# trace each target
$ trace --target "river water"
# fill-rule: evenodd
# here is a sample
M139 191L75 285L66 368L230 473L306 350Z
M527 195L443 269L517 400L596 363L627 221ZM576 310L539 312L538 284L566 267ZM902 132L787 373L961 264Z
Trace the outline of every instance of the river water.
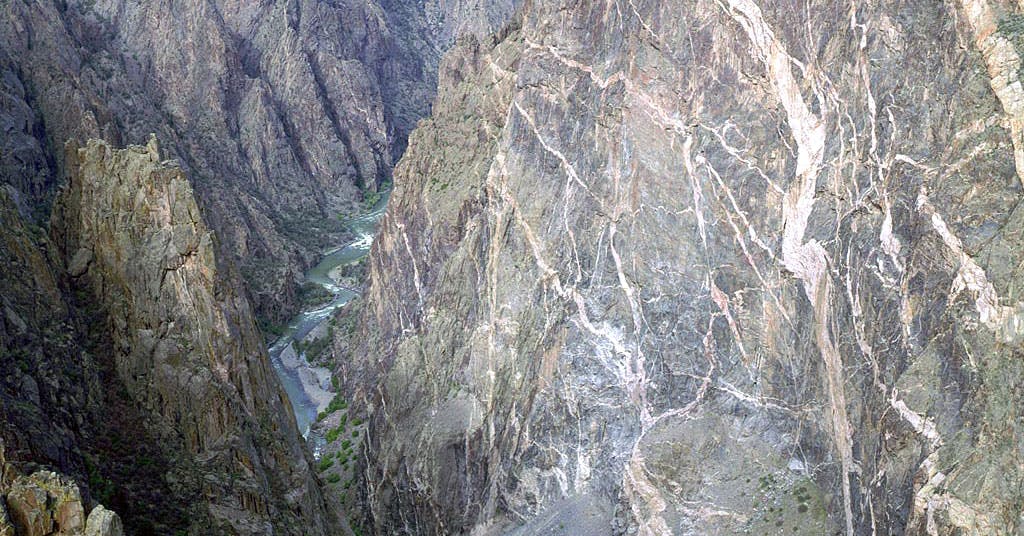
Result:
M326 252L321 261L307 272L306 281L318 284L332 294L333 298L330 302L301 312L289 322L284 332L269 348L271 362L291 402L299 429L307 437L311 425L315 422L318 412L323 410L334 396L330 382L330 371L324 368L311 366L303 355L297 352L296 343L304 338L341 307L358 295L358 289L347 288L332 277L331 272L339 267L358 262L368 254L376 233L378 224L384 213L391 193L387 190L372 210L346 222L357 238L349 243Z

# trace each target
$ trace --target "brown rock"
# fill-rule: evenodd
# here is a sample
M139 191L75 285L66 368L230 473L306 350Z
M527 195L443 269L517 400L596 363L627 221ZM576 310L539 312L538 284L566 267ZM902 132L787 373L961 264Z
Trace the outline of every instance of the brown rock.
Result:
M75 483L55 473L47 471L40 471L27 476L17 478L7 493L6 500L14 526L22 536L47 536L52 534L62 536L77 536L85 529L85 518L80 491Z

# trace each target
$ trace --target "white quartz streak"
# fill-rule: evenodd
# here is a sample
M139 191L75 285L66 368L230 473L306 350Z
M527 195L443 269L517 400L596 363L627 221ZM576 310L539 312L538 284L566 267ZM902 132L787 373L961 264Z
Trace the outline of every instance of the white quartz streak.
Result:
M927 196L926 192L922 191L917 198L917 209L929 219L932 226L952 253L958 258L960 265L951 290L951 296L955 296L965 290L969 291L974 299L974 303L982 324L994 332L1005 342L1012 342L1019 337L1024 320L1019 306L1015 307L1001 305L999 296L984 270L964 250L960 239L953 234L941 215L937 212Z
M852 449L851 431L846 405L842 358L831 337L830 330L831 285L827 272L827 255L822 245L815 240L803 241L815 200L815 187L824 156L826 130L824 121L811 112L804 100L791 68L797 61L788 54L783 44L777 39L765 20L759 7L750 0L728 0L728 8L718 2L744 30L763 62L768 76L785 111L790 129L797 145L797 159L796 176L783 201L782 265L802 282L805 292L814 308L815 324L815 339L822 356L830 400L829 410L833 428L833 436L842 466L843 498L847 536L854 534L850 473L856 470Z
M1002 105L1014 147L1014 160L1018 177L1024 184L1024 88L1019 77L1022 61L1013 43L998 31L996 12L986 0L959 0L960 7L973 32L976 46L985 59L992 89Z

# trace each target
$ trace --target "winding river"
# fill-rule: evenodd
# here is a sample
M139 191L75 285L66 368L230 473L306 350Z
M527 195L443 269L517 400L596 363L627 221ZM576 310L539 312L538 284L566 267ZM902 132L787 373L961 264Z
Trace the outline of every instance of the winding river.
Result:
M321 261L307 272L306 281L319 284L334 296L330 302L301 312L289 322L284 332L269 348L271 362L292 404L299 430L307 437L311 426L316 420L318 412L323 410L334 396L331 385L331 372L325 368L312 366L298 350L295 343L302 340L340 308L358 295L358 290L344 286L331 275L337 268L360 261L368 254L376 233L378 224L385 211L391 190L386 190L372 210L346 222L356 236L355 241L326 252Z

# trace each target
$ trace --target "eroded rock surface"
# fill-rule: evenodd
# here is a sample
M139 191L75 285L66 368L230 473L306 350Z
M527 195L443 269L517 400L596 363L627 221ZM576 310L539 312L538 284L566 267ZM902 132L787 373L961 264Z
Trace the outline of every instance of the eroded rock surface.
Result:
M29 475L24 475L6 459L4 443L0 438L0 536L124 536L123 527L119 515L97 504L86 518L85 511L86 504L81 495L78 485L67 477L48 470L38 470Z
M67 159L71 175L57 202L50 232L68 272L71 287L94 308L96 317L89 329L110 341L102 348L109 353L115 378L110 378L147 417L144 428L166 450L168 473L159 477L171 484L171 492L160 500L190 502L193 530L239 534L326 534L333 528L288 403L271 368L265 348L230 262L219 260L213 234L205 224L185 172L173 162L163 162L154 137L148 145L117 150L96 139L81 148L69 144Z
M363 496L376 533L570 534L578 526L594 526L592 534L1013 534L1022 528L1021 339L1022 191L1020 161L1020 7L1001 1L830 2L600 0L529 2L520 21L491 41L463 43L444 60L433 116L414 132L396 174L396 190L371 257L371 272L355 346L341 361L341 376L351 394L370 413Z

